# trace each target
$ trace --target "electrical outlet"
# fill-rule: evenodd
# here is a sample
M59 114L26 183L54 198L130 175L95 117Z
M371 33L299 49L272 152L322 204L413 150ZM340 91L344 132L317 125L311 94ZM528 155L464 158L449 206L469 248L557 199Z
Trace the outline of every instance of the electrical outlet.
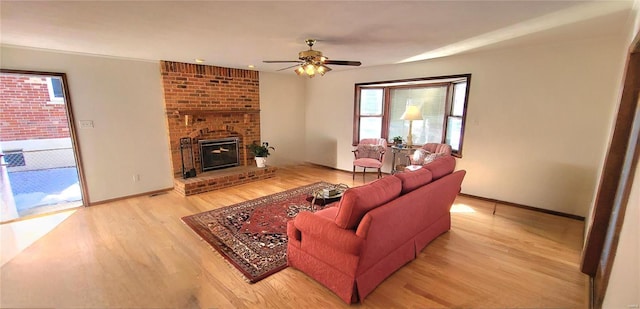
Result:
M135 174L134 176L133 174L133 181L135 182L139 182L140 180L140 176L139 174Z

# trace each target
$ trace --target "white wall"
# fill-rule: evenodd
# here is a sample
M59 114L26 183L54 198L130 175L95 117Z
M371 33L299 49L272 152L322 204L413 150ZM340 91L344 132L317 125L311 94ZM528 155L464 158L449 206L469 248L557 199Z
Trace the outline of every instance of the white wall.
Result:
M458 160L458 168L468 170L463 186L464 193L506 201L583 216L587 215L597 181L596 177L606 145L613 112L617 105L618 93L624 60L624 36L531 46L475 53L419 62L335 72L307 82L307 161L346 170L352 170L352 131L354 88L355 83L468 73L472 75L462 160ZM390 155L384 170L390 171Z
M93 203L104 200L173 187L169 158L167 133L158 63L61 53L1 46L0 64L3 69L27 70L66 73L77 131L77 135L89 194L89 202ZM92 120L95 128L79 128L79 120ZM140 181L134 182L135 174L140 175Z
M288 165L302 163L306 157L304 149L305 143L304 135L305 125L305 80L294 74L279 74L260 72L260 78L261 138L275 148L275 151L270 151L271 155L268 159L267 165Z
M633 9L635 13L635 19L633 23L633 29L630 34L630 40L634 39L636 32L637 34L639 29L640 31L640 0L634 0Z
M630 306L633 305L640 306L640 230L637 223L640 222L640 168L636 168L632 189L626 209L625 218L619 237L619 242L610 276L610 278L602 308L639 308Z

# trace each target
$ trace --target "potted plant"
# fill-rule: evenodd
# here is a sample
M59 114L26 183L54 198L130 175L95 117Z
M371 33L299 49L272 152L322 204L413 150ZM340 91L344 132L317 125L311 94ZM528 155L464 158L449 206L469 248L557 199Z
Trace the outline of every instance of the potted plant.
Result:
M403 138L400 136L396 136L392 138L393 144L397 146L402 144L403 142Z
M270 154L269 150L275 150L275 148L271 146L269 146L268 142L264 142L261 144L258 143L258 141L255 141L247 146L250 152L254 155L256 162L257 167L265 167L266 165L266 159Z

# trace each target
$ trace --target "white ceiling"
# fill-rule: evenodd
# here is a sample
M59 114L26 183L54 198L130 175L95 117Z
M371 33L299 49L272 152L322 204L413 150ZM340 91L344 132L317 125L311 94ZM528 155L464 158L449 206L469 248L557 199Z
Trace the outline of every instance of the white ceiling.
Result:
M205 59L205 64L227 67L246 68L251 63L260 71L274 71L287 65L262 63L262 60L296 60L298 52L305 49L304 38L317 38L316 48L333 60L360 60L365 67L438 57L471 51L520 44L538 44L544 42L570 40L624 32L630 21L633 1L352 1L11 1L1 0L0 5L0 44L157 61L167 60L193 63L195 58Z

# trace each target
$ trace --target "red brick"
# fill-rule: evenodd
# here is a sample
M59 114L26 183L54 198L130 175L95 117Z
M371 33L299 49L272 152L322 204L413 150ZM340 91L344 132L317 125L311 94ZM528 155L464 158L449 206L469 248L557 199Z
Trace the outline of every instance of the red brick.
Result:
M260 141L260 123L259 114L254 113L260 108L258 93L259 89L258 72L246 70L166 61L161 61L160 65L168 127L168 133L173 171L175 176L181 175L181 160L179 148L179 138L184 137L191 137L195 140L193 146L195 159L200 157L197 147L197 140L230 137L240 137L240 163L254 164L250 157L245 158L245 145L254 141ZM192 124L187 127L184 120L184 110L197 111L190 114ZM227 110L246 110L248 114L236 112L231 113ZM200 161L196 160L196 171L200 171ZM251 102L244 101L251 97ZM251 118L245 118L247 114Z
M46 86L46 80L42 77L41 84L29 82L29 78L8 74L4 74L0 76L0 106L2 110L0 114L0 123L8 123L0 128L0 140L7 141L30 139L63 138L69 137L66 109L64 104L47 104L49 97L48 89ZM29 125L29 128L24 128L25 125Z

